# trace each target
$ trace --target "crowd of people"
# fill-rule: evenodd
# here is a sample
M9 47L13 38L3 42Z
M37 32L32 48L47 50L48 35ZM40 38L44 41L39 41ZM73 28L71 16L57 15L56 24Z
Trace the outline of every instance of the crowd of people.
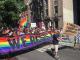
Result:
M55 56L56 58L58 56L58 52L59 42L61 34L63 34L62 29L62 27L60 30L56 29L54 29L51 27L48 28L48 30L45 30L41 28L36 27L34 28L23 28L25 29L21 28L14 28L16 29L10 28L3 28L1 31L0 36L3 37L7 37L12 38L18 36L24 35L27 34L31 34L33 38L37 39L39 37L44 36L48 34L50 34L52 37L53 38L52 43L54 45L54 49L55 49L53 53ZM24 45L25 46L26 46L24 41L22 41ZM11 41L9 41L9 44L11 44ZM13 41L15 41L14 38ZM14 43L13 42L13 44L14 44Z
M6 27L8 28L3 28L0 32L0 37L6 37L17 36L25 34L32 34L41 35L45 35L49 33L50 35L52 31L53 33L53 31L55 31L50 28L47 30L45 30L41 28L36 27L34 28L23 28L25 29L21 28L16 28L12 29L14 28L10 28Z

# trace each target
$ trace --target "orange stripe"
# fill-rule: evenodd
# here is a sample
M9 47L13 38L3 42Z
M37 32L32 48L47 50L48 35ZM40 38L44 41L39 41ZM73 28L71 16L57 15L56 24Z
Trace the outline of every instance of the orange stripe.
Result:
M0 42L0 45L6 44L10 44L7 42Z
M22 27L25 23L26 21L27 23L27 18L25 17L26 18L22 18L20 22L20 24Z
M30 39L23 38L27 41L30 41Z
M25 39L26 37L26 39L30 39L30 35L26 35Z

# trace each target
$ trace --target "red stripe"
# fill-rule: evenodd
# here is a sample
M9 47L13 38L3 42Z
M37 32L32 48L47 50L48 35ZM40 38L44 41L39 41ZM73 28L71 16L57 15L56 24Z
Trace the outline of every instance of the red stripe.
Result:
M7 42L7 39L9 38L1 37L0 38L0 42Z

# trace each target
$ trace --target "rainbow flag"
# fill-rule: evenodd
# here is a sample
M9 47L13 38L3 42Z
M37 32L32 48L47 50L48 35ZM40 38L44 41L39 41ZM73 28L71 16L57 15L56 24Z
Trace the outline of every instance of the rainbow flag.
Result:
M21 18L20 22L20 26L23 27L25 27L27 23L27 17L22 17L24 18Z
M20 26L23 28L27 27L28 29L30 26L30 20L29 16L25 16L21 18L20 22Z

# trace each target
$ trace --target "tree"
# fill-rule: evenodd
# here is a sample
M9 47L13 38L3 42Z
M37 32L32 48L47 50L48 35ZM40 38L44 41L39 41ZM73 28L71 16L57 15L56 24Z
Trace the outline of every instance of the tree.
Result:
M21 12L26 10L27 9L25 4L24 4L22 0L0 0L0 19L2 23L9 27L9 26L12 27L16 27L18 25L15 23L19 21L19 15Z

